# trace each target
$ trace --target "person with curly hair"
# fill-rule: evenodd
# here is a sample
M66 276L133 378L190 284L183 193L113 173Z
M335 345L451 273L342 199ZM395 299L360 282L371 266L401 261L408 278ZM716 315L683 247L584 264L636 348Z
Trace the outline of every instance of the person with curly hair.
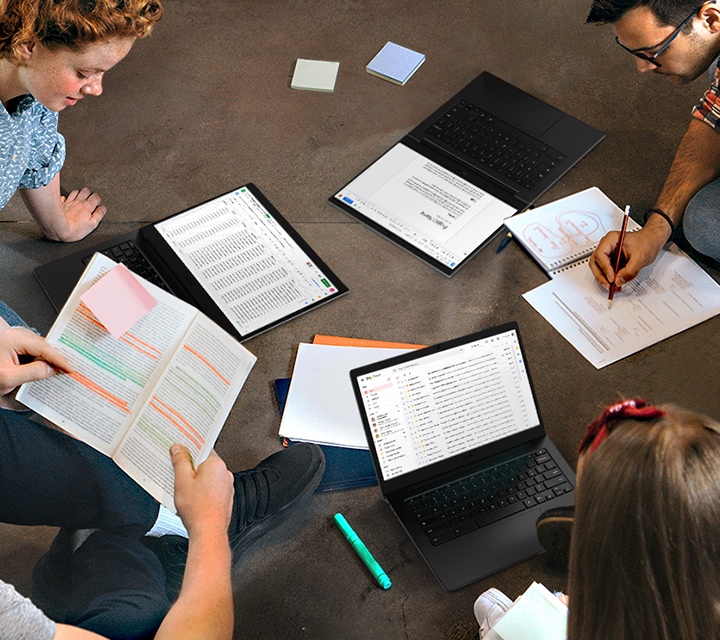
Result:
M95 229L106 212L99 195L86 188L61 195L59 172L65 159L65 140L57 131L58 113L87 96L101 95L104 74L127 55L136 39L147 36L164 13L159 0L0 0L0 163L0 209L4 207L15 192L19 190L28 209L48 239L68 242L80 240Z

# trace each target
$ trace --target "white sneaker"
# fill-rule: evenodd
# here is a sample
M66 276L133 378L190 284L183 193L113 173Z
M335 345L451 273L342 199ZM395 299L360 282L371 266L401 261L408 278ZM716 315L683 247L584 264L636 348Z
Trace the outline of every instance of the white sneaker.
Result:
M513 601L498 589L491 588L480 595L474 603L474 612L479 625L479 637L483 638L490 630L505 614L513 605Z

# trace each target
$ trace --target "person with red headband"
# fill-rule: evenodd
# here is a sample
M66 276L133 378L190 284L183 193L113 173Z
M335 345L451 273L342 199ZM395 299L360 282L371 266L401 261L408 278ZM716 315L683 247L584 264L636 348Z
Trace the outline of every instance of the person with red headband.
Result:
M559 527L572 523L568 577L568 640L598 640L608 638L623 640L691 640L720 638L720 537L720 422L672 405L653 406L638 398L613 404L590 426L579 450L575 512L545 525L546 513L539 520L539 538L542 526ZM482 638L513 603L503 594L494 588L479 597L475 608Z

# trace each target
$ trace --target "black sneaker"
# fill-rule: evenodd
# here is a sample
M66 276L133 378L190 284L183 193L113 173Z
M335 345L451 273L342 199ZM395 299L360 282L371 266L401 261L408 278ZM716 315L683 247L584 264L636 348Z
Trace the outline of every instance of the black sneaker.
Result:
M275 453L258 464L254 469L234 474L235 497L229 532L230 542L234 558L240 554L241 550L289 518L295 505L314 492L321 480L325 469L325 460L322 450L316 444L298 443Z
M261 462L253 469L234 473L235 495L230 525L228 531L234 561L238 560L243 550L263 535L279 525L290 517L294 506L313 493L322 478L325 468L325 462L322 450L315 444L299 443L275 453ZM173 603L179 594L187 558L188 540L180 536L168 535L157 538L145 537L144 543L157 554L167 575L166 589L169 598Z

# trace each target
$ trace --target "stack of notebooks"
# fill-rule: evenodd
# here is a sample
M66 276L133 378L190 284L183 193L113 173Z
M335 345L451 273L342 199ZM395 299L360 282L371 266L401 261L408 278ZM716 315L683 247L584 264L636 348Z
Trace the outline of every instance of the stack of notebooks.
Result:
M378 484L349 377L349 370L417 348L422 345L394 343L316 335L312 344L300 343L292 377L275 380L274 385L279 407L282 415L279 433L284 445L289 446L300 441L317 443L323 449L326 459L326 472L317 491L329 491L354 488Z

